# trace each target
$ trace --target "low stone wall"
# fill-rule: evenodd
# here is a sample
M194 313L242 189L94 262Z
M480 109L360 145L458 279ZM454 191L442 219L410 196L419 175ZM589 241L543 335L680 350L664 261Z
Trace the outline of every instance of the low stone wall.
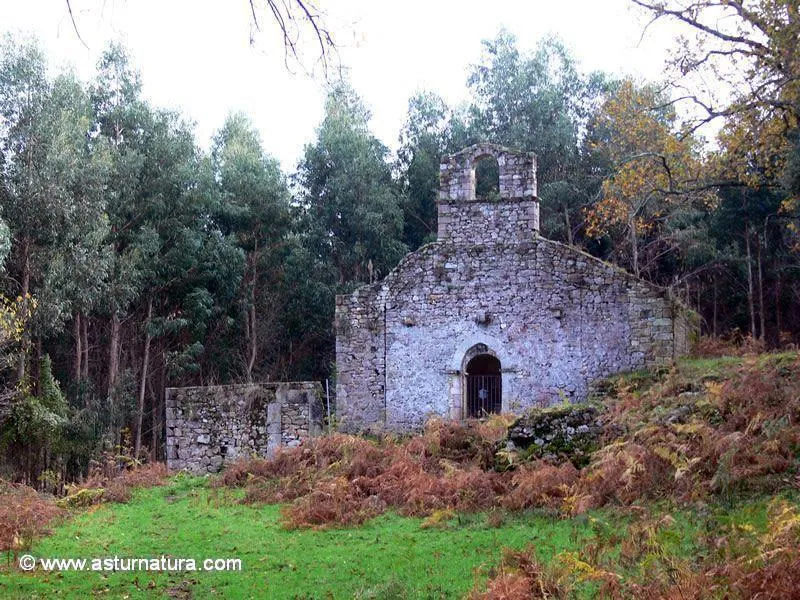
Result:
M527 449L530 455L542 457L550 455L565 455L578 462L587 457L595 447L603 430L603 421L601 411L591 403L530 410L509 427L508 438L514 448Z
M322 389L318 382L277 382L219 386L172 388L166 389L167 463L169 468L175 470L185 469L195 473L218 472L226 462L243 457L271 455L278 447L299 445L306 438L322 434L323 420Z

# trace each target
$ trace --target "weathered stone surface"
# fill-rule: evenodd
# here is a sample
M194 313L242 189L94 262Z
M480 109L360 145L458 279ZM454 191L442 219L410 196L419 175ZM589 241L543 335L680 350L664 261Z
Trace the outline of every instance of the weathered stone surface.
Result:
M590 451L594 449L603 430L602 416L597 407L590 404L579 404L540 409L535 409L528 411L509 427L508 440L516 447L530 449L529 453L537 456L558 455L566 455L578 460L581 456L587 456Z
M280 445L294 446L311 436L322 434L323 413L321 385L315 382L281 382L219 386L172 388L166 389L167 447L167 465L174 470L186 469L194 473L217 472L228 462L237 458L253 456L268 456Z
M665 363L688 351L690 313L664 291L575 248L539 237L534 156L483 144L442 159L438 240L410 254L383 280L336 299L337 416L344 431L383 429L402 431L419 429L428 417L463 418L463 373L467 357L478 349L499 359L502 367L502 410L517 413L531 407L586 399L591 381L622 371ZM496 157L500 166L500 201L477 201L474 192L474 161L488 153Z

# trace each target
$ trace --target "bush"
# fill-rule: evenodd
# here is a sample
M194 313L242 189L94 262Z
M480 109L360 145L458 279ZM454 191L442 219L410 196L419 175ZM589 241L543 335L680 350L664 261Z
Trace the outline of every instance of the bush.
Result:
M83 484L68 487L69 491L66 497L58 501L61 506L73 508L108 502L126 503L131 499L133 489L159 486L164 484L169 472L165 464L156 462L143 465L135 465L112 476L107 476L100 472L93 473Z
M35 538L47 533L47 527L54 519L63 514L52 498L41 495L32 488L23 485L13 484L0 480L0 551L14 551L27 549Z

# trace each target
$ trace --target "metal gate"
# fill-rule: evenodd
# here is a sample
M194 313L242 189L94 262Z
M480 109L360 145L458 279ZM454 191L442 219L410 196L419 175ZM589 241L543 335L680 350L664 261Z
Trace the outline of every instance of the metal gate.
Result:
M487 415L500 413L502 408L502 375L466 375L466 405L468 418L479 418Z

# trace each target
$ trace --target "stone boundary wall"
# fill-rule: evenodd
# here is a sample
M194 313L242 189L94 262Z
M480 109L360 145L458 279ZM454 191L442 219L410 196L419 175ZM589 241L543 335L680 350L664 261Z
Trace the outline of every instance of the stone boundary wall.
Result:
M275 382L216 386L169 388L165 391L167 464L170 469L177 470L185 469L195 473L218 472L228 461L253 456L269 457L278 447L299 445L303 440L322 433L323 419L322 388L318 382Z

